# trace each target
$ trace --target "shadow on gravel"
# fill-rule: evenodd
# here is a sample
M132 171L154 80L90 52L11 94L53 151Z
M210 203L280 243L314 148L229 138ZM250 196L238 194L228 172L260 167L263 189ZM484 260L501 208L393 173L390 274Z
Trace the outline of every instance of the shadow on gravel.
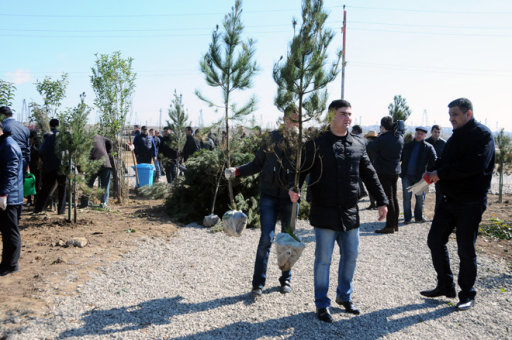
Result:
M185 314L201 312L210 310L224 306L243 302L247 305L254 302L249 293L245 294L198 303L185 303L180 301L184 298L180 296L168 298L150 300L136 305L118 308L104 310L94 309L83 314L81 320L85 324L80 328L70 329L65 331L60 334L59 338L76 337L91 335L106 335L143 329L152 325L163 325L172 323L172 317Z
M322 339L336 338L347 339L378 339L384 336L391 334L418 323L445 317L455 310L449 306L420 314L400 317L401 313L430 308L434 308L447 302L428 299L423 303L407 305L395 308L385 309L353 317L338 308L332 308L334 320L340 319L340 314L349 318L336 321L331 325L318 320L313 312L298 314L277 319L273 319L258 323L242 322L237 322L218 328L181 337L172 337L172 339L188 340L205 339L239 339L282 338L294 338L303 339L307 338Z

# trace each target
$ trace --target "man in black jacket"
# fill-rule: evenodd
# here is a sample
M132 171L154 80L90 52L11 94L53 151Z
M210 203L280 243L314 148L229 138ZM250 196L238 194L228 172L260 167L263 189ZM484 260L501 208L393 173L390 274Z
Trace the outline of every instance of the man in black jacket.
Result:
M404 211L404 224L411 224L412 216L411 207L412 193L408 191L408 188L421 180L425 172L431 170L437 157L434 147L425 141L428 129L420 126L416 128L415 137L413 141L404 145L402 156L401 172L400 176L402 180L403 207ZM415 201L414 215L415 221L421 223L426 221L423 216L423 212L425 193L421 193L415 196Z
M152 164L155 157L155 147L153 141L153 137L148 134L148 130L146 126L142 126L140 135L136 138L134 138L134 143L136 156L138 164Z
M61 162L61 155L57 155L55 148L56 137L59 132L57 128L59 125L59 120L54 118L49 123L51 131L45 135L42 143L39 149L40 156L43 162L42 171L42 186L41 191L36 197L34 213L40 213L48 204L50 195L55 184L57 181L58 187L58 214L61 215L65 213L66 203L66 175L60 172Z
M172 144L171 133L169 127L164 127L163 132L163 136L161 140L160 147L159 151L160 153L159 159L161 159L164 170L168 183L171 184L177 175L177 159L178 155L176 150Z
M200 150L200 147L193 135L193 131L192 127L189 126L185 128L186 138L185 144L182 151L183 162L186 162L188 158L194 154L195 152Z
M352 302L353 285L352 281L355 270L359 243L359 218L358 209L359 189L358 180L360 176L368 190L377 200L379 220L383 220L387 213L388 201L366 152L365 143L362 138L349 133L352 112L350 103L344 100L335 100L329 105L328 112L329 129L314 140L306 143L304 161L299 184L302 185L306 175L310 172L311 209L309 219L314 228L316 239L314 274L314 291L317 318L328 323L333 321L329 308L331 301L328 297L330 263L335 241L340 248L340 265L338 271L338 284L336 292L336 302L344 307L347 312L354 314L361 313ZM290 189L289 194L292 202L296 202L300 195Z
M443 198L436 210L427 241L430 249L434 268L437 274L437 286L432 290L421 291L422 295L429 297L447 296L453 298L457 296L450 267L447 245L450 235L455 228L460 263L458 282L461 289L458 295L460 300L456 306L457 311L472 308L476 294L474 286L476 280L477 268L475 245L480 221L487 204L487 193L490 187L495 161L495 149L492 131L474 120L472 103L467 98L460 98L453 101L448 105L450 118L453 128L453 133L447 142L442 156L436 164L434 171L429 174L431 180L439 184Z
M392 116L386 116L381 119L380 133L379 137L368 143L367 148L368 154L373 154L373 164L381 184L385 192L389 202L388 207L388 212L386 216L386 223L384 228L376 230L377 233L393 233L398 231L399 205L397 195L397 185L398 177L401 171L400 164L401 155L404 144L403 137L398 133L394 133L394 122Z
M290 156L285 150L283 137L297 126L297 113L291 108L284 117L284 124L281 129L272 131L269 136L265 138L262 145L251 162L236 168L232 167L225 170L226 179L236 176L246 177L260 172L260 214L261 234L258 245L252 283L252 296L262 296L262 290L265 286L267 266L271 247L275 233L275 227L278 217L281 221L281 229L284 233L290 225L292 206L288 193L288 184L290 180L291 167L288 162ZM283 272L279 280L281 286L280 290L282 294L290 293L291 270Z
M431 137L427 138L426 142L430 144L435 148L436 154L438 158L442 155L446 142L441 136L441 129L439 125L433 125L431 129ZM437 208L442 199L441 189L440 191L439 183L435 183L436 198L436 202L435 207Z

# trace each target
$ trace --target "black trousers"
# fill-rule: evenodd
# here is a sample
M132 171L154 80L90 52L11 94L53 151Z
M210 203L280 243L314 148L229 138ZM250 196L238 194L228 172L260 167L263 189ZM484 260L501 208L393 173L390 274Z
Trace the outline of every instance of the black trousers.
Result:
M379 181L380 181L389 202L388 208L388 212L386 216L386 228L394 228L398 227L399 209L397 194L397 187L398 175L392 175L378 174Z
M47 173L43 174L42 179L42 185L41 192L37 196L34 212L41 212L48 204L50 194L52 189L57 181L58 187L57 186L58 194L58 214L64 214L66 206L66 175L58 175L58 170L54 170Z
M459 294L459 299L469 298L473 299L477 293L474 288L477 272L477 266L475 246L479 225L482 215L486 208L486 198L480 201L464 202L450 202L443 198L436 210L429 234L427 242L431 252L434 269L436 270L437 276L438 286L445 290L453 287L453 274L450 268L448 249L446 245L454 228L456 229L456 237L460 262L458 281L461 291Z
M1 268L10 270L17 269L21 248L21 240L19 228L19 221L21 213L22 205L8 205L5 211L0 208L0 229L2 236L3 249L2 252L2 261L0 265Z

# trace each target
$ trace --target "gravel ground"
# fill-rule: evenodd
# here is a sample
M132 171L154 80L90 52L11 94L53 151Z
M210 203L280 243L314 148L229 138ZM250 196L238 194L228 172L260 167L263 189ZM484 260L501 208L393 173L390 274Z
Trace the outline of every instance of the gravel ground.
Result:
M314 315L313 284L314 237L312 226L299 221L298 233L307 244L302 256L293 268L292 294L282 295L279 291L277 260L273 250L269 263L267 283L263 296L255 300L249 294L259 230L246 230L240 238L231 238L222 233L213 233L202 227L183 227L170 242L147 238L141 240L137 250L125 255L121 260L110 264L77 289L76 295L57 300L48 297L55 306L52 318L32 319L9 335L7 339L97 339L101 338L130 339L338 339L512 339L512 274L506 265L482 256L478 257L479 271L476 287L478 293L474 309L463 312L454 312L455 298L426 299L419 294L420 290L434 288L435 278L426 241L429 223L413 224L403 227L398 234L382 235L373 233L383 225L375 222L377 211L361 211L361 243L353 299L362 312L359 316L348 315L336 306L331 306L335 323L329 324L318 321ZM334 301L339 253L335 251L333 258L329 295ZM450 250L453 271L457 274L458 264L454 240L451 240Z

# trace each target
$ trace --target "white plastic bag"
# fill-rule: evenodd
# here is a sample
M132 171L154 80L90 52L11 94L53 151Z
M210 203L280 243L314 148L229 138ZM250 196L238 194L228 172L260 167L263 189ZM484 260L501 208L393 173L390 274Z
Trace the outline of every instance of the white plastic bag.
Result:
M222 218L224 232L229 236L240 236L245 228L247 223L247 217L242 211L236 210L230 210L225 213Z
M215 214L211 214L209 215L204 217L203 222L203 226L207 227L211 227L217 224L220 220L220 218Z
M276 249L277 255L278 265L281 271L287 271L291 269L301 255L305 247L305 245L302 241L298 241L291 236L290 234L286 233L279 233L276 237Z

